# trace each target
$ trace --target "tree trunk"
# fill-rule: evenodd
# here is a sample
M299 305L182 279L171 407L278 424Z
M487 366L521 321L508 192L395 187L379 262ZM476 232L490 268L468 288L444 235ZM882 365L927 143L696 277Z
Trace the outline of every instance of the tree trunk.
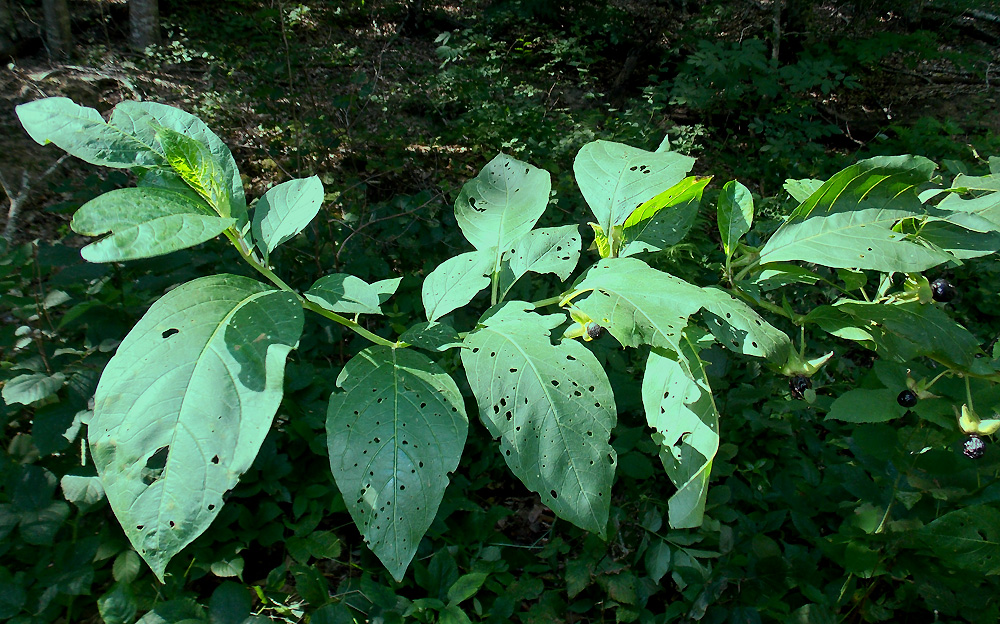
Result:
M141 50L151 45L159 44L161 40L159 20L158 0L129 0L130 42L134 49Z
M66 0L42 0L46 39L50 56L63 58L68 57L73 48L70 14Z

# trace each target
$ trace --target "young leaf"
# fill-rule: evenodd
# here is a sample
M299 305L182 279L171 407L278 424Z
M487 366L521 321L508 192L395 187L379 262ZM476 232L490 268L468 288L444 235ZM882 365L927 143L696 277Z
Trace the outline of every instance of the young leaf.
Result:
M575 305L597 323L607 329L623 346L634 347L644 344L677 350L680 333L687 323L688 317L700 309L705 296L702 289L670 275L651 268L642 261L632 258L601 260L577 286L576 291L566 299L574 299L579 295L592 290L585 299L575 301Z
M621 225L634 210L659 193L681 181L694 165L694 158L671 152L650 152L618 143L599 140L587 144L580 150L574 161L574 174L579 187L603 232L610 232L613 225Z
M801 204L770 238L761 252L760 263L799 260L811 262L835 268L851 268L906 272L921 271L953 259L949 254L924 247L891 229L900 219L922 216L923 208L915 190L917 185L929 180L935 165L925 158L909 156L896 157L879 157L862 161L836 174Z
M160 166L165 163L151 136L148 141L137 137L125 126L107 123L96 110L75 104L72 100L62 97L51 97L16 106L16 114L30 137L40 145L45 145L51 142L72 155L92 164L120 168L139 166Z
M217 275L194 280L171 291L154 304L129 333L105 369L96 392L94 416L89 424L90 451L110 503L129 540L162 582L168 561L207 528L222 507L223 496L252 464L282 397L285 356L296 344L303 328L303 312L293 293L274 290L254 280L232 275Z
M753 222L754 208L752 194L744 185L734 180L725 184L719 197L717 218L724 251L727 257L731 257L739 241L751 228Z
M468 422L461 393L452 378L426 356L413 350L374 346L363 351L349 361L336 381L346 392L335 392L330 399L327 422L327 440L332 471L350 513L365 541L397 581L401 580L424 534L434 519L448 483L448 473L456 469L466 441Z
M333 312L349 314L382 314L380 307L380 292L376 287L352 275L339 273L325 276L317 280L304 295L306 299L312 301Z
M588 225L590 225L594 232L595 238L591 249L597 249L601 258L603 259L611 257L611 246L609 238L602 228L597 224L589 221Z
M692 528L701 526L712 463L719 446L718 414L704 368L695 348L685 336L681 344L680 355L654 348L648 356L642 384L642 400L648 424L656 430L654 437L660 444L660 458L669 477L679 490L668 501L669 524L674 528Z
M163 148L166 158L172 169L222 217L231 217L231 210L228 187L221 165L206 145L195 139L166 127L158 127L156 136Z
M494 437L500 437L500 446L510 470L530 489L539 493L542 501L558 515L589 531L605 535L616 456L608 441L617 416L614 397L606 374L594 355L576 340L565 340L553 346L549 332L566 320L561 314L543 316L529 312L530 304L509 301L466 337L461 356L468 379L479 406L481 419Z
M324 197L323 185L317 175L308 178L291 180L270 188L258 201L254 210L252 230L256 244L266 262L271 252L279 245L299 233L318 213Z
M678 243L684 238L691 227L697 214L703 191L711 178L693 176L684 179L665 191L648 200L633 211L623 224L622 239L622 248L618 255L624 257L640 253L655 253Z
M210 240L234 224L235 219L219 217L200 199L194 199L188 195L158 188L126 188L108 192L84 204L74 215L71 226L75 232L93 237L112 232L110 236L88 245L81 250L81 256L90 262L110 262L158 256Z
M499 269L503 252L530 231L544 211L548 201L551 188L550 176L548 172L501 153L486 165L477 177L466 183L455 202L455 212L456 220L467 240L479 251L493 253L490 274Z
M422 301L429 321L433 321L470 302L474 296L490 284L490 275L494 267L493 263L497 256L491 249L484 253L479 251L469 252L455 256L443 262L430 274L425 279L422 286Z

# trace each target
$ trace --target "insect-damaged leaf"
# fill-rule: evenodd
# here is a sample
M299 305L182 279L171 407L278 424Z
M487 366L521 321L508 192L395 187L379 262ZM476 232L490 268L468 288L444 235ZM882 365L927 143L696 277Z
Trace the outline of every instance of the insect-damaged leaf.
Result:
M479 406L481 419L493 435L500 438L500 447L511 470L530 489L539 493L542 501L560 516L585 529L604 535L608 517L610 493L617 457L608 440L618 417L613 394L605 372L594 355L576 340L565 340L553 346L549 332L566 320L564 315L543 316L529 312L530 304L514 301L504 305L466 337L462 361Z
M274 290L255 280L227 274L196 279L171 291L154 304L123 341L102 375L95 397L95 413L89 425L90 450L109 501L131 543L162 581L167 562L208 527L223 505L223 494L235 485L239 476L251 466L281 400L285 357L299 339L303 324L302 308L292 293Z
M426 356L414 350L377 346L366 349L350 360L336 381L347 392L336 392L331 396L327 421L327 439L332 472L354 521L367 544L397 580L401 580L424 534L435 517L449 480L447 475L457 467L466 441L468 422L461 394L452 378Z

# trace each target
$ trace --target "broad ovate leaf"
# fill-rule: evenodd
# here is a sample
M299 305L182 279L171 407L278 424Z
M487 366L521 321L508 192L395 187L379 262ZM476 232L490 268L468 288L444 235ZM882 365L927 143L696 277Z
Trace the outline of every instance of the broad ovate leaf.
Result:
M731 256L741 238L750 231L753 222L754 212L754 206L752 194L746 187L737 181L733 180L725 184L718 199L718 205L717 218L724 251L727 257Z
M401 580L424 534L434 519L449 481L448 474L456 469L466 441L468 422L461 393L452 378L426 356L414 350L375 346L363 351L349 361L336 382L346 392L336 392L331 396L327 420L327 440L332 471L350 513L365 541L397 581Z
M121 168L137 166L161 166L164 161L152 138L137 137L128 127L107 123L95 109L78 105L66 97L51 97L16 106L16 114L31 138L41 145L53 143L67 152L91 164Z
M485 252L476 251L464 253L444 261L427 276L422 285L422 301L428 320L433 321L470 302L474 296L490 284L490 275L493 270L496 254L492 249Z
M695 528L701 526L705 506L712 463L719 446L719 416L702 362L694 345L685 335L679 353L654 348L648 356L642 384L642 400L648 424L655 430L653 437L660 445L660 458L669 477L679 490L668 500L669 524L674 528Z
M309 300L333 312L348 314L381 314L380 303L381 305L380 291L375 285L366 283L363 279L347 274L332 274L319 278L304 295Z
M252 226L253 237L258 248L266 261L273 250L279 245L299 233L318 213L324 197L323 185L318 176L313 176L308 178L291 180L270 188L258 201L254 210Z
M561 314L543 316L529 311L530 303L512 301L495 310L477 329L467 335L462 353L462 362L479 407L481 419L494 437L500 437L500 448L509 467L516 476L558 515L583 528L604 535L608 518L611 486L617 459L609 441L617 416L615 401L608 378L597 359L586 347L573 339L552 344L550 332L566 320Z
M117 189L99 196L83 205L74 215L71 226L76 233L97 237L111 231L111 235L88 245L81 250L82 257L91 262L110 262L158 256L201 243L213 238L235 224L235 219L220 217L201 200L186 194L159 188L150 187Z
M799 260L811 262L831 267L907 272L922 271L952 259L952 255L925 246L892 229L897 222L908 217L920 217L924 211L917 193L917 185L929 181L935 165L923 157L900 156L896 157L878 157L862 161L836 174L799 205L771 237L761 251L761 263Z
M455 212L456 220L466 238L477 250L484 252L491 251L494 255L491 274L500 268L501 254L512 244L530 231L543 213L548 202L551 185L550 174L545 171L501 153L486 165L479 175L466 183L455 202Z
M44 373L32 373L20 375L5 382L2 391L2 398L7 405L19 404L28 405L32 403L55 395L64 384L67 377L60 371L52 374Z
M646 201L632 212L623 224L621 249L618 255L624 257L640 253L656 253L680 242L687 234L694 222L700 203L703 191L711 178L692 176L684 179L665 191Z
M603 232L610 232L613 225L622 225L629 215L645 202L684 179L695 163L693 158L672 152L650 152L615 142L599 140L584 145L578 153L574 161L574 174L579 187Z
M230 193L225 173L221 164L205 143L163 126L156 128L156 137L162 146L167 161L180 178L200 196L222 217L231 217Z
M943 565L981 575L1000 575L1000 513L994 507L979 505L956 510L945 514L918 530L915 535L916 539L932 552Z
M96 392L94 414L89 424L90 451L109 502L131 543L161 581L170 558L201 534L218 514L226 492L235 486L240 475L252 465L282 398L285 357L298 341L303 325L303 309L294 294L273 289L253 279L231 275L218 275L198 279L178 287L159 299L128 334L104 371Z
M899 394L898 388L858 388L841 393L833 402L825 419L857 423L872 423L889 421L903 416L907 409L899 405L897 398Z
M793 199L800 203L804 202L824 184L823 180L813 179L786 179L783 187Z
M640 260L633 258L610 258L598 262L565 301L573 300L575 305L595 322L604 327L624 346L633 347L645 344L677 350L679 337L690 316L701 308L705 295L702 289L666 273L653 269Z
M719 342L727 348L742 354L765 358L776 363L784 363L791 343L787 335L771 325L745 303L715 287L704 287L703 292L703 313L708 329Z
M504 297L516 281L529 271L540 274L549 273L555 274L562 280L566 280L572 273L578 263L582 244L578 227L574 225L534 229L510 246L510 250L504 251L502 267L497 276L500 294Z

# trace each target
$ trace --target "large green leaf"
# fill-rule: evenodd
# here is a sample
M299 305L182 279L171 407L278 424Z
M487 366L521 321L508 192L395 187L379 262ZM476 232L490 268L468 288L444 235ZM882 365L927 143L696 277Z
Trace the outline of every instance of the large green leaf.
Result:
M576 306L596 322L606 328L623 346L634 347L645 344L677 350L679 337L690 315L701 309L705 294L702 289L666 273L653 269L636 258L608 258L596 264L567 299L574 299ZM589 291L588 295L579 301L574 298Z
M308 300L312 301L333 312L349 314L383 314L379 307L382 302L379 288L374 284L369 284L357 277L347 274L332 274L319 278L304 295ZM391 280L398 285L399 279Z
M549 332L566 320L561 314L543 316L530 312L530 304L515 301L505 304L466 337L461 360L480 409L481 418L493 436L500 438L500 446L510 470L530 489L540 494L541 500L560 516L587 530L605 535L616 456L608 441L617 416L614 397L607 376L595 356L576 340L565 340L553 346Z
M270 188L257 202L253 216L253 237L266 262L271 253L276 247L294 236L304 228L318 213L324 197L323 185L318 176L313 176L308 178L291 180Z
M923 208L915 188L930 179L935 165L923 157L902 156L897 157L878 157L862 161L834 175L799 206L771 237L761 251L760 263L800 260L837 268L851 268L906 272L921 271L953 259L949 254L922 245L893 230L893 226L903 218L922 216Z
M833 402L826 419L857 423L867 423L884 422L893 420L905 414L906 408L900 406L897 400L899 393L898 388L881 388L877 389L867 388L849 390L839 395Z
M490 275L493 270L496 255L491 249L484 252L477 251L464 253L444 261L424 279L422 286L422 301L428 320L433 321L470 302L475 295L490 284Z
M134 135L128 126L106 122L96 110L79 105L64 97L51 97L16 106L16 114L31 138L41 145L52 142L67 152L91 164L122 168L137 166L159 166L164 164L164 160L151 137L144 139Z
M529 232L542 214L548 202L551 187L550 174L545 171L501 153L486 165L479 175L466 183L455 202L456 221L467 239L480 252L489 252L494 254L490 273L496 272L500 267L502 254L514 243Z
M44 373L32 373L20 375L5 382L2 391L2 398L7 405L20 404L28 405L33 402L55 395L64 384L67 377L59 371L51 375Z
M651 350L647 360L642 385L642 400L648 424L656 431L654 438L660 445L660 458L670 479L679 489L668 501L669 522L673 528L692 528L701 526L704 511L712 463L719 446L719 417L704 368L696 347L685 334L679 353L656 349Z
M562 280L566 280L578 265L582 242L577 225L534 229L511 245L509 251L504 251L501 269L497 276L499 294L504 297L517 280L529 271L540 274L549 273L555 274Z
M242 181L234 157L226 144L203 122L195 116L177 108L153 102L124 101L118 104L112 112L111 124L133 134L146 144L155 145L157 142L155 136L159 127L166 127L190 137L207 146L222 170L224 179L227 180L232 216L237 219L240 229L247 223L246 201Z
M90 449L108 499L129 540L162 581L167 562L208 527L223 505L223 495L236 484L239 476L251 466L282 398L285 357L299 339L303 324L302 308L294 294L272 289L255 280L227 274L196 279L171 291L155 303L129 333L105 369L96 392L94 415L89 425Z
M985 575L993 575L1000 574L1000 512L989 506L976 506L949 512L919 530L916 535L917 539L937 556L942 563L950 567Z
M750 231L753 222L754 212L753 196L744 185L734 180L725 184L718 199L718 210L717 219L724 251L727 257L731 256L741 238Z
M622 239L622 248L618 255L623 257L641 253L653 253L661 251L682 241L693 224L699 207L703 191L711 178L693 176L684 179L673 186L645 202L633 211L623 224Z
M702 289L704 297L702 303L707 326L718 341L727 348L743 354L766 358L777 363L784 363L791 343L786 334L776 329L745 303L734 298L726 292L714 287L706 287Z
M622 225L634 210L650 199L681 181L693 167L695 159L672 152L650 152L618 143L599 140L587 144L580 150L574 161L574 172L577 183L603 232L610 232L613 225Z
M110 236L88 245L81 250L82 257L91 262L110 262L158 256L201 243L217 236L235 223L235 219L219 217L202 201L185 194L158 188L126 188L112 191L99 196L83 205L74 215L71 226L76 233L94 236L112 232Z
M332 471L353 519L365 541L397 581L401 580L424 534L434 519L448 483L448 473L457 468L467 436L468 422L461 393L452 378L426 356L413 350L376 346L363 351L349 361L336 381L345 391L331 395L327 421L327 440Z

